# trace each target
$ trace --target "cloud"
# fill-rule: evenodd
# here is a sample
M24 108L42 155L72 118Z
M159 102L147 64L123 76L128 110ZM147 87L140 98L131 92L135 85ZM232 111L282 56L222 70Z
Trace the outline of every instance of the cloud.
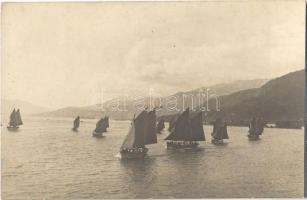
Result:
M3 83L3 94L8 98L19 98L43 105L61 106L86 104L94 99L96 88L102 87L108 97L123 93L147 92L150 87L164 95L219 83L245 79L272 78L302 68L304 64L304 37L305 21L304 2L250 2L233 3L229 2L208 2L132 3L127 4L111 3L107 5L103 4L42 4L36 7L29 4L11 4L4 13L3 22ZM50 95L54 100L50 103Z

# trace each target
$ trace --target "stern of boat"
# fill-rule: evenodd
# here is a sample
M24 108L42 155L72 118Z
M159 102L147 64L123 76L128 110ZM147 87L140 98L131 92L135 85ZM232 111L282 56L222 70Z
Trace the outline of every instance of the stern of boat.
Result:
M103 137L103 134L102 133L98 133L94 131L93 130L92 136L95 137L99 138Z
M249 140L253 141L258 140L260 139L258 135L248 135Z
M120 151L121 157L121 159L140 159L145 157L148 151L148 148L140 148L136 149L130 149L122 150Z
M212 139L211 142L212 144L219 145L223 145L224 143L223 139L217 140L219 139Z
M191 149L198 148L199 144L200 143L179 143L167 142L166 144L166 148L169 149Z
M20 128L19 127L7 126L7 129L10 131L16 131Z

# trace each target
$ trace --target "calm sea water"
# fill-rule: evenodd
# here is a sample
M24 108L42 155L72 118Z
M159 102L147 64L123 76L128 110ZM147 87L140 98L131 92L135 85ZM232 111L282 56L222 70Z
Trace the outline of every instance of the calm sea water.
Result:
M251 142L246 138L247 128L237 127L228 127L230 139L226 146L215 146L210 143L211 126L204 126L207 142L202 142L200 151L192 152L182 152L166 150L163 139L167 136L167 131L158 136L159 144L149 145L148 157L143 160L122 161L117 156L119 148L130 126L130 121L110 121L110 127L106 137L98 139L91 136L91 132L95 126L96 120L84 120L81 124L80 131L76 133L71 131L72 119L23 118L25 125L17 132L9 132L2 126L2 199L26 199L91 198L99 199L104 198L182 198L235 197L303 197L303 130L265 129L262 140Z

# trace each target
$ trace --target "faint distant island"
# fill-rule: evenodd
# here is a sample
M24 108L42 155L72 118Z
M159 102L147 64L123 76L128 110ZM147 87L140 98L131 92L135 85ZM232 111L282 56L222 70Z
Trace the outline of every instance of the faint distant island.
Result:
M7 99L1 99L1 113L2 117L6 117L8 118L13 108L19 108L23 115L31 115L48 112L52 109L45 107L37 105L34 104L26 101L21 100Z

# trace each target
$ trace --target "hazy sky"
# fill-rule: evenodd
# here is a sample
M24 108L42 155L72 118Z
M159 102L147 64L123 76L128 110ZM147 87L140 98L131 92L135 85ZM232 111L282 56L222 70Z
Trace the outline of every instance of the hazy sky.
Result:
M213 2L184 2L130 3L126 2L106 3L4 3L2 13L2 97L7 98L24 100L51 108L93 104L97 102L100 90L104 91L104 98L109 98L122 94L147 92L150 87L158 94L164 95L219 83L246 79L271 78L304 68L304 55L305 1L272 1L264 3L259 1Z

